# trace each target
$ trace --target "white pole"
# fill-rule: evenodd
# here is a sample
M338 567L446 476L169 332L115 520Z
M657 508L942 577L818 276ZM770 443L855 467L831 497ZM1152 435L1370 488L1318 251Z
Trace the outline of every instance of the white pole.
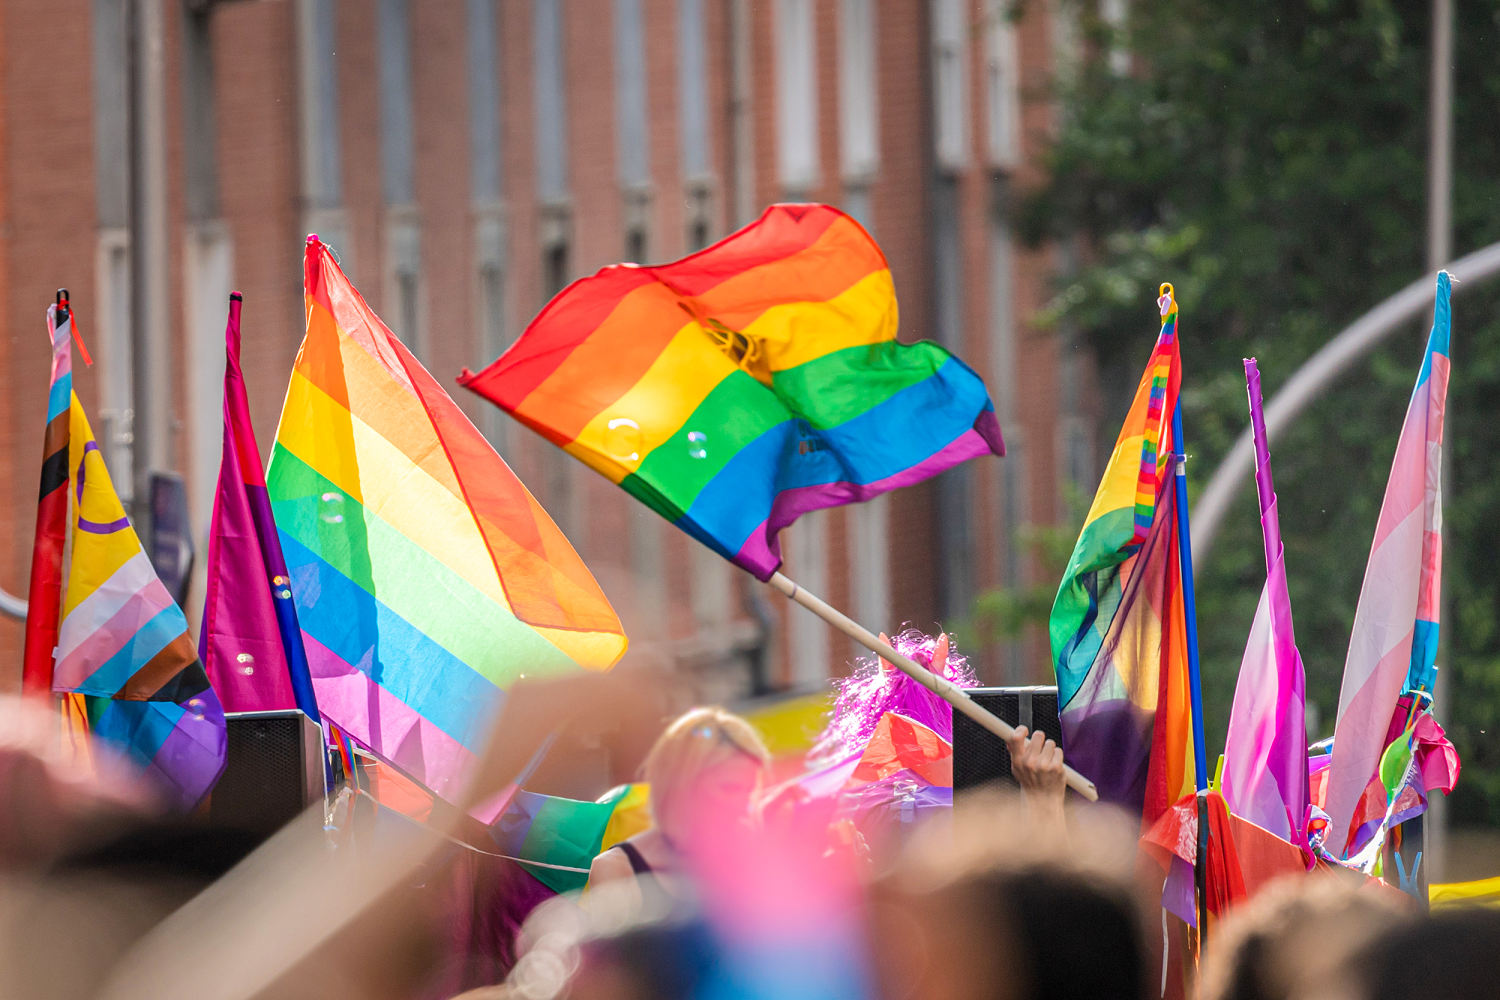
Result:
M1014 733L1013 727L972 700L966 691L947 679L921 666L898 652L889 644L816 596L810 593L777 571L768 583L788 598L812 612L832 626L879 655L1001 739L1009 739ZM1098 793L1094 783L1070 767L1065 767L1065 779L1068 786L1090 801L1097 801Z

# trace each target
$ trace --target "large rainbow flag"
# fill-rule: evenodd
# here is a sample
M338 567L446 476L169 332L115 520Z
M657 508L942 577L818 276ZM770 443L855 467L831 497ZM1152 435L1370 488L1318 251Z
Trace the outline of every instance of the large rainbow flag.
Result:
M201 659L227 711L244 711L300 709L315 721L320 721L283 554L274 523L259 450L250 417L248 398L240 363L242 297L235 291L231 296L226 331L226 361L223 408L224 432L221 465L210 528L206 591L199 641Z
M1169 286L1162 286L1160 334L1067 567L1053 606L1049 625L1066 754L1071 765L1095 782L1102 798L1141 812L1147 826L1194 786L1194 754L1176 504L1172 481L1173 421L1181 380L1176 304Z
M1358 846L1347 842L1355 809L1376 772L1388 744L1387 733L1403 689L1432 692L1438 641L1441 574L1441 455L1445 403L1450 369L1451 281L1447 271L1438 275L1434 319L1421 367L1401 431L1359 599L1343 678L1324 808L1330 817L1326 848L1335 855Z
M891 272L878 246L857 221L826 205L774 205L756 222L682 261L659 266L615 265L574 283L554 298L507 352L478 374L464 372L459 382L498 405L727 558L767 580L781 563L776 533L805 512L870 498L897 487L919 482L975 455L1004 452L999 425L981 378L933 342L904 345L896 341L898 313Z
M47 312L53 353L42 496L47 541L36 549L32 576L35 619L27 619L28 687L37 684L46 666L38 652L46 648L51 690L68 696L73 711L80 696L93 734L140 765L167 801L179 809L190 809L210 790L225 764L226 732L222 707L199 661L182 612L156 574L115 491L82 405L71 388L70 317L59 324L57 305ZM64 548L52 544L59 508L65 519Z
M345 277L328 249L314 236L308 238L305 260L307 334L295 362L267 478L319 708L326 719L437 794L454 799L507 686L522 676L539 677L579 668L608 669L626 649L621 624L586 567L546 513L422 365L385 327Z

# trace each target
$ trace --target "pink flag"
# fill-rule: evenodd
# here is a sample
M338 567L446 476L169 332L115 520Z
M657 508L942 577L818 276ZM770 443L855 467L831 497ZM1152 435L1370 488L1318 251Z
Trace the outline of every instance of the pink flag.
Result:
M1326 848L1338 857L1360 846L1347 843L1354 811L1386 748L1385 735L1403 688L1432 690L1438 633L1441 554L1441 448L1446 393L1449 377L1450 277L1445 271L1438 276L1434 320L1422 366L1401 431L1359 599L1341 689L1325 809L1330 819Z
M200 633L200 656L226 711L284 710L298 708L319 721L292 597L290 581L272 516L259 450L254 436L240 363L240 293L231 294L226 336L223 452L210 532L204 616Z
M1309 800L1304 670L1295 641L1279 525L1278 506L1272 482L1258 368L1253 358L1244 361L1256 455L1256 477L1268 574L1242 660L1226 742L1222 790L1231 811L1296 845L1306 847L1304 821Z

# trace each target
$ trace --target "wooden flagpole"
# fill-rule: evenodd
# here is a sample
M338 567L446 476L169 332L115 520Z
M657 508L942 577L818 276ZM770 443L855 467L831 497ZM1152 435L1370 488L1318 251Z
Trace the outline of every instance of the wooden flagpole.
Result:
M1013 727L975 702L963 688L902 655L889 644L781 573L776 571L768 582L771 587L813 613L838 630L879 655L1001 739L1008 740L1014 733ZM1092 781L1065 764L1065 783L1089 801L1098 801L1098 792Z

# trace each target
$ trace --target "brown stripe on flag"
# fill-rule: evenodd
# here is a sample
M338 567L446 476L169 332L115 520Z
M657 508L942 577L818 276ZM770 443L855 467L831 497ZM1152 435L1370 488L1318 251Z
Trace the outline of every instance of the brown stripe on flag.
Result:
M112 697L118 700L164 700L159 696L163 689L188 667L198 665L200 674L203 669L197 663L197 650L186 632L169 643L138 670Z

